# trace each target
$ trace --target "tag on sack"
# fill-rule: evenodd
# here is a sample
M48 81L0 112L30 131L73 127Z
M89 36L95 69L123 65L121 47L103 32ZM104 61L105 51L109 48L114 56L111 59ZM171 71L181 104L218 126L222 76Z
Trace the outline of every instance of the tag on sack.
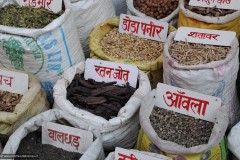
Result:
M29 79L28 74L11 71L5 70L0 70L0 90L5 91L12 92L10 93L15 93L23 95L28 91L28 87Z
M119 31L121 33L133 34L133 35L152 40L158 41L165 42L167 38L168 29L169 25L167 22L163 22L161 21L138 17L124 14L121 14L120 16Z
M100 60L92 59L87 59L86 62L84 74L84 78L87 79L91 78L98 82L103 82L101 81L108 82L116 81L119 86L125 85L128 81L131 87L137 88L136 87L138 79L138 69L136 66L125 64L118 63Z
M67 151L72 152L78 152L82 154L84 154L89 147L93 142L93 133L91 132L75 128L62 125L55 123L45 121L43 122L42 123L42 144L47 144L52 145L58 148L61 148Z
M156 98L156 106L162 108L169 110L186 115L200 119L207 120L205 121L215 122L216 115L221 106L221 102L222 102L220 98L207 95L195 92L180 88L168 85L162 83L158 83L157 87Z
M212 45L227 46L231 46L232 43L236 37L236 32L231 31L213 30L197 28L185 27L180 27L178 29L174 39L176 41L182 41L192 43L208 44Z

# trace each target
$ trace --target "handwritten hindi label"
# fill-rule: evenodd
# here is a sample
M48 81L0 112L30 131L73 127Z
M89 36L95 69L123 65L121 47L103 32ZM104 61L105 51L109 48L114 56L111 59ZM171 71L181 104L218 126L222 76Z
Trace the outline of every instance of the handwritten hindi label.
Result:
M56 13L60 12L62 9L62 0L19 0L19 5L24 6L30 6L36 8L41 7L41 6Z
M222 9L226 9L239 10L240 8L240 1L238 0L190 0L189 5L194 6L205 7L209 7L211 8L216 6L216 8Z
M91 59L87 59L86 62L84 76L85 79L89 79L90 78L100 82L104 81L105 82L109 82L116 81L118 86L119 85L122 86L129 82L130 86L136 88L138 75L138 69L136 66L125 64L123 64L112 62L100 60Z
M0 70L0 90L5 91L12 92L10 93L15 93L23 95L28 91L28 84L29 80L28 78L28 74L16 72L5 70Z
M212 122L215 122L216 114L219 109L220 109L221 105L221 99L217 97L210 96L203 94L187 90L180 88L175 87L160 83L159 82L157 86L156 99L156 106L186 115L201 119Z
M135 151L124 149L117 147L116 146L115 153L115 160L171 160L171 158L165 157L163 156L160 158L155 157L147 155L148 154L140 153Z
M72 152L78 152L82 154L86 151L93 142L93 133L91 132L75 128L62 125L55 123L45 121L43 122L42 123L42 144L47 144L52 145L58 148L61 148L67 151Z
M182 41L192 43L208 44L212 45L227 46L231 46L231 45L234 40L236 36L236 32L229 31L215 30L204 29L187 27L180 27L177 31L177 32L174 39L176 41Z
M132 34L140 37L158 41L165 42L165 41L167 37L168 30L168 26L169 26L167 22L165 22L154 20L132 16L124 14L121 14L120 17L119 32L122 33Z

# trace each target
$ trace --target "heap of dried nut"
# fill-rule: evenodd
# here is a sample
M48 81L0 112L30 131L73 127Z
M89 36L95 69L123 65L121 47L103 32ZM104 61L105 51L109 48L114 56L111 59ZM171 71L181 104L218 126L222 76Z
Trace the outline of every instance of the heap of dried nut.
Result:
M163 43L138 37L134 35L131 34L119 33L117 28L115 28L108 33L107 33L100 43L100 45L105 54L106 54L112 57L120 59L126 59L134 61L148 61L155 60L162 54L163 48Z
M133 0L133 4L136 9L141 12L148 16L149 16L156 19L161 19L166 17L172 13L178 6L178 4L179 0Z
M150 121L153 128L158 135L161 139L169 141L174 142L187 148L188 148L203 144L207 144L211 135L214 124L214 123L199 119L178 113L157 107L154 107L152 112L150 116Z
M131 87L128 82L125 86L120 86L114 85L117 83L115 82L96 82L95 80L91 79L85 80L82 74L76 74L73 80L67 89L67 98L74 106L87 111L94 114L102 117L108 120L112 118L117 116L119 111L128 101L135 91L136 89L132 87Z
M191 0L185 0L185 8L193 12L204 16L217 17L224 16L230 14L231 14L237 11L238 10L225 9L221 9L214 7L213 8L207 7L191 6L189 5L189 1Z
M179 41L174 41L169 49L169 52L170 56L180 64L187 65L193 65L204 64L209 63L213 61L217 61L224 60L229 52L231 48L231 47L220 46L208 45L204 44L190 43Z
M11 112L13 112L15 108L16 105L21 101L22 95L14 93L12 93L5 91L0 91L0 111Z

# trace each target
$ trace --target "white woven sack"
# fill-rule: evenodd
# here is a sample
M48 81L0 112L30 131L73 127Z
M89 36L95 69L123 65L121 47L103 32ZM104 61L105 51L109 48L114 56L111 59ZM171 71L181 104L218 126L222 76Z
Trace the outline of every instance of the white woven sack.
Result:
M0 155L2 152L2 146L0 141Z
M185 1L186 0L179 0L179 8L180 10L184 15L185 16L189 18L196 19L196 20L212 24L223 24L231 21L239 17L240 15L240 10L237 11L231 14L229 14L225 16L220 17L216 17L204 16L196 13L189 10L184 7Z
M116 16L120 16L121 13L127 14L127 7L126 0L112 0L115 8L115 12Z
M68 69L64 74L63 78L59 79L54 87L54 97L55 103L54 107L62 110L67 113L71 114L83 121L91 128L97 129L101 132L104 149L109 150L113 150L116 146L124 148L129 148L133 147L133 146L136 141L138 133L139 127L138 112L141 102L143 98L151 89L150 83L148 78L146 74L139 70L139 76L138 74L139 82L139 87L128 101L125 106L121 108L119 112L117 117L107 120L99 116L97 116L91 113L78 108L73 105L70 101L66 99L66 90L67 86L71 83L76 73L80 73L80 74L84 72L85 64L86 63L82 62L77 65Z
M142 151L134 150L132 150L139 153L144 154L151 156L155 158L158 158L160 160L171 160L173 159L159 154ZM115 152L113 152L109 153L109 154L106 158L105 160L115 160Z
M228 135L228 148L239 160L240 158L240 135L239 137L240 129L240 122L238 123L233 127Z
M128 13L132 14L130 15L146 18L153 19L157 20L156 19L146 15L145 14L141 12L136 9L135 8L133 4L133 0L126 0L128 9ZM177 20L175 20L179 17L177 17L178 15L179 9L177 6L177 9L176 9L169 15L168 16L158 20L166 22L168 22L173 25L174 23L175 25Z
M63 118L66 120L75 127L78 128L85 130L92 131L94 135L95 140L94 141L80 159L81 160L102 160L105 158L104 154L101 140L100 135L97 131L91 130L89 130L88 126L84 124L85 123L80 121L75 118L75 117L56 109L52 109L52 110L47 111L40 114L34 117L19 127L10 137L3 150L2 154L15 154L18 148L21 141L28 133L36 131L42 124L43 121L49 121L49 122L57 120Z
M74 17L74 21L76 25L78 33L83 49L86 58L89 58L90 56L89 43L88 38L91 31L97 26L108 19L113 17L115 16L115 12L112 0L71 0L72 6L72 17Z
M66 69L72 66L81 61L85 60L84 54L80 44L78 34L72 18L70 14L72 10L71 8L71 4L68 0L64 0L65 10L64 14L59 17L43 28L38 29L20 28L6 26L0 25L0 65L7 67L14 68L18 70L24 70L28 72L33 73L40 81L42 85L45 89L48 97L52 97L52 88L55 82ZM2 0L0 2L0 7L2 7L18 0L10 0L6 1Z
M239 54L239 46L237 38L235 38L232 44L231 49L225 59L220 61L214 61L206 64L192 65L188 66L179 64L170 56L168 50L174 40L174 35L175 37L176 32L172 32L169 36L164 46L164 62L163 67L164 71L163 75L164 83L174 86L190 90L209 95L214 96L221 98L225 106L229 108L229 129L240 120L240 110L239 103L236 90L236 83L237 75L239 67L239 62L238 58Z
M223 105L220 107L219 111L217 111L215 124L212 131L208 144L204 144L188 148L185 147L174 142L160 139L157 134L151 125L150 119L149 118L153 108L158 100L155 95L156 95L156 90L154 89L146 96L145 96L140 108L140 110L139 117L141 126L144 132L151 141L152 142L162 151L169 153L182 155L189 154L195 154L210 150L212 148L218 145L224 136L228 125L228 108Z

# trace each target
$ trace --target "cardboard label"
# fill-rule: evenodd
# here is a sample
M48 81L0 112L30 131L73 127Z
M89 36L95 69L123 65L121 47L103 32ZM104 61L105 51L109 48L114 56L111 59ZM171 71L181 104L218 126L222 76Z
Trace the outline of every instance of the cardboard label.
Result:
M0 70L0 90L5 91L12 92L10 93L15 93L23 95L28 91L28 80L29 82L28 74L16 72L4 70Z
M208 44L212 45L227 46L231 46L231 45L234 40L236 36L236 32L229 31L215 30L204 29L187 27L180 27L177 31L177 32L174 39L176 41L182 41L192 43Z
M19 0L19 5L24 6L30 6L36 8L41 7L41 6L56 13L60 12L62 9L62 0Z
M119 32L122 33L132 34L140 37L158 41L165 42L165 41L167 37L169 23L160 21L137 17L124 14L121 14L120 17Z
M104 81L105 82L109 82L116 81L117 83L117 85L121 86L126 84L126 82L129 82L132 87L136 88L138 75L138 68L135 66L131 65L123 64L112 62L100 60L91 59L87 59L86 62L85 68L84 77L86 80L90 78L96 80L94 81L100 82Z
M216 8L225 9L239 10L240 8L240 1L238 0L190 0L189 5L194 6L205 7L209 7L211 8L216 6Z
M140 153L133 151L116 147L115 152L115 160L170 160L170 158L167 158L166 156L166 158L162 156L162 158L159 158L147 155L146 154Z
M52 145L58 148L62 148L63 149L70 152L78 152L82 154L86 151L93 142L93 133L91 132L75 128L62 125L56 123L48 122L44 121L43 123L42 121L42 144L47 144Z
M212 122L215 122L216 115L221 106L221 99L216 97L210 96L203 94L187 90L181 88L175 87L160 83L159 82L157 86L156 101L156 106L162 108L170 110L186 115L201 119Z

